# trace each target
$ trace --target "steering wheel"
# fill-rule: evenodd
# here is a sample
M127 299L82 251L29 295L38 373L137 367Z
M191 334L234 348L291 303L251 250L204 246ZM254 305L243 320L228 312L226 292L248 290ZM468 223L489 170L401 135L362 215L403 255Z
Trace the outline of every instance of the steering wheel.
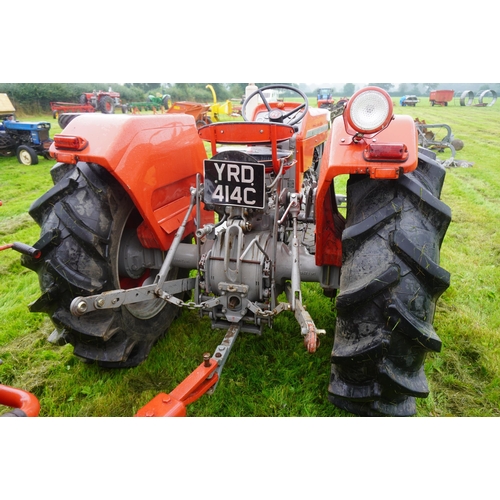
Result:
M298 89L294 87L286 85L269 85L256 90L246 98L242 106L241 112L242 116L245 121L250 121L246 113L248 105L251 99L257 95L259 95L263 102L269 112L269 121L274 122L283 123L286 118L292 116L300 111L298 115L288 121L286 125L293 125L299 122L304 117L308 110L308 99L306 95ZM272 89L277 89L288 90L299 95L303 101L301 105L288 112L285 111L278 108L271 108L263 93L265 90L269 90Z

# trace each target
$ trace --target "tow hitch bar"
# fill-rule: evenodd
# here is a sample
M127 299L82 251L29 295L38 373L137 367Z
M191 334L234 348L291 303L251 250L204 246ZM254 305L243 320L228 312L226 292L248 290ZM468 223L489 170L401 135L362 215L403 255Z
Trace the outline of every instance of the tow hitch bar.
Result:
M241 328L241 323L232 323L229 328L222 342L216 349L214 354L211 358L209 353L205 353L203 356L204 361L169 394L161 393L156 396L136 413L135 417L177 417L186 416L186 406L192 403L207 393L213 393L219 380L222 369L228 357Z

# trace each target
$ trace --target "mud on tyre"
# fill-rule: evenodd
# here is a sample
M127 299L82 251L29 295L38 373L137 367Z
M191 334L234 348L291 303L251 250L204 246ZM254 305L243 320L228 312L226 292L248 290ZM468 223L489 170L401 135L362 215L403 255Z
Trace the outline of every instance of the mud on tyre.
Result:
M440 247L451 218L450 208L439 200L446 171L428 151L420 150L418 169L396 180L372 180L367 176L353 175L348 182L346 228L342 235L343 259L339 294L337 298L337 319L335 337L331 360L331 375L329 387L329 399L334 405L353 413L366 416L390 415L395 416L409 416L416 412L415 397L427 397L429 390L423 367L426 353L441 350L441 342L432 325L437 298L449 287L449 273L439 266Z
M131 200L116 180L100 166L89 163L79 162L76 166L58 163L50 170L55 186L31 205L30 214L42 229L40 239L34 246L42 251L42 258L37 261L23 255L22 261L23 265L37 272L42 294L30 307L31 312L43 312L49 314L61 338L74 346L75 355L105 367L127 367L136 366L146 358L152 346L166 331L178 312L178 308L158 299L146 302L144 306L133 304L110 310L95 311L80 317L73 316L70 311L70 302L77 296L86 296L120 288L130 288L152 279L153 270L146 270L141 280L125 281L119 277L118 264L120 242L125 229L135 229L142 221Z

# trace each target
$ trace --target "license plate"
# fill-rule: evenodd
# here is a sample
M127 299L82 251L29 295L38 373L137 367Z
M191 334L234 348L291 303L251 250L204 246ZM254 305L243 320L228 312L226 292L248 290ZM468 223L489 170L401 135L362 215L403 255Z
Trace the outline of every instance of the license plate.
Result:
M211 205L221 205L238 206L261 209L265 208L265 165L258 163L250 163L210 160L204 160L204 203Z

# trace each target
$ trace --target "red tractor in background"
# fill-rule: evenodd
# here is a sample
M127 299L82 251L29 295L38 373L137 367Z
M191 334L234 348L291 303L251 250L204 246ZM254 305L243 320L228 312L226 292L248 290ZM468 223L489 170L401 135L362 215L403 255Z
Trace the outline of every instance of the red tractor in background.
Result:
M449 274L439 266L440 247L451 218L451 210L439 199L446 172L431 152L418 147L415 124L411 116L394 116L391 97L382 89L370 86L355 93L343 108L343 115L330 122L329 111L308 106L307 96L292 86L274 85L259 89L247 97L242 108L243 122L214 123L198 129L192 116L177 114L147 116L87 114L75 117L55 139L50 152L57 162L50 172L55 186L31 205L30 214L41 228L40 238L22 259L22 264L38 273L42 295L29 306L32 312L49 314L54 324L58 343L72 343L75 355L104 367L133 367L144 361L156 341L165 334L180 308L192 309L210 318L215 331L226 331L221 344L178 388L151 401L137 415L183 415L187 404L214 388L239 332L272 335L273 319L283 311L293 311L307 351L314 354L322 332L303 305L301 287L304 282L318 282L325 295L336 298L337 317L330 369L329 398L334 405L359 415L412 415L416 412L415 398L426 397L429 391L423 368L426 354L442 347L432 323L437 299L449 285ZM268 102L263 91L276 89L296 93L301 102ZM340 175L348 175L347 196L336 193L334 180ZM258 96L262 102L249 114L249 102ZM346 217L338 208L346 201ZM210 144L208 156L203 142Z
M113 114L116 106L121 106L120 95L118 92L114 92L110 89L106 92L100 90L82 94L79 99L80 105L90 105L96 110L98 110L105 114Z

